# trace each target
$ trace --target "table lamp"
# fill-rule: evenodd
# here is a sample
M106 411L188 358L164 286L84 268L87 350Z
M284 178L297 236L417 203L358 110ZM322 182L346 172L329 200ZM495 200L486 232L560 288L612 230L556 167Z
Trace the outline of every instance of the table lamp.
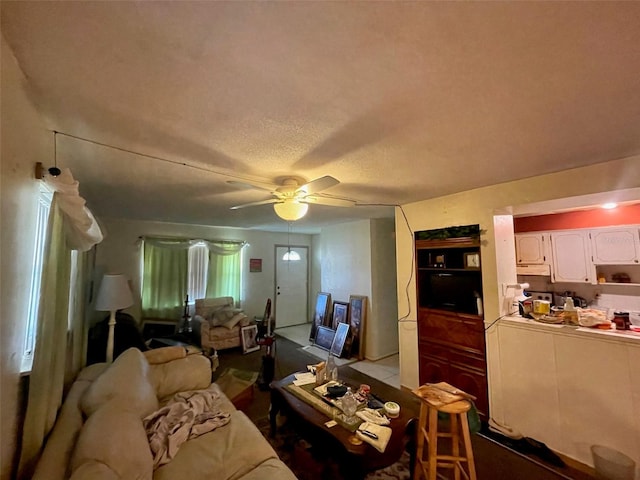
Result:
M114 338L114 333L116 322L116 311L133 305L133 300L126 275L121 274L105 274L102 280L95 304L95 309L99 311L110 311L110 316L108 324L109 328L106 355L106 362L111 363L113 360Z

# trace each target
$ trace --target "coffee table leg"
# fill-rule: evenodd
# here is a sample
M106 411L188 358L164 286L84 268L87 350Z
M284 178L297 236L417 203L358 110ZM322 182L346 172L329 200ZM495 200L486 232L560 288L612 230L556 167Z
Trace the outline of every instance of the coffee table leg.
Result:
M275 437L277 426L277 415L281 408L281 400L280 396L275 389L271 389L271 400L269 416L270 420L270 436Z

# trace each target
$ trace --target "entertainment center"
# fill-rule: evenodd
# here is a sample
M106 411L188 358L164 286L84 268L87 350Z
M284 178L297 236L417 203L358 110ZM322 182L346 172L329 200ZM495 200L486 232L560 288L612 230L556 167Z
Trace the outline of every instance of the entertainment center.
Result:
M489 414L485 339L482 300L482 283L480 245L480 230L478 224L441 229L415 232L416 278L418 313L419 371L420 384L445 381L476 397L476 407L483 420L488 420Z

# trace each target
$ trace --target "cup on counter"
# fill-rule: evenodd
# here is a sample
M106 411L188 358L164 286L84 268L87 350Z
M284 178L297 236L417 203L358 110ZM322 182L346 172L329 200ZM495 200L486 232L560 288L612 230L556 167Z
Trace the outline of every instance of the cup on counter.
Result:
M547 315L550 313L551 309L551 305L549 301L537 299L533 301L533 313L543 315Z

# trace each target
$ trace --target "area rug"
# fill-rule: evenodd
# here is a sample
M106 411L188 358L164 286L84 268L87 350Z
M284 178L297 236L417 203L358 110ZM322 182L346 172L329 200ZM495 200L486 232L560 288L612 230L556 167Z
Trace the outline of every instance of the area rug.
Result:
M255 383L258 377L258 372L248 371L231 368L226 368L215 381L227 397L232 400L245 391L249 387Z
M256 424L263 435L269 442L280 458L293 472L299 480L348 480L341 472L338 464L321 452L314 449L312 445L307 442L286 422L278 426L275 437L270 437L270 420L266 417L257 421ZM369 480L407 480L411 477L409 468L410 456L406 451L397 462L386 468L369 473L365 478Z
M314 345L308 345L300 348L301 350L314 356L321 360L326 360L330 352ZM342 366L357 362L357 358L342 358L334 357L337 366Z

